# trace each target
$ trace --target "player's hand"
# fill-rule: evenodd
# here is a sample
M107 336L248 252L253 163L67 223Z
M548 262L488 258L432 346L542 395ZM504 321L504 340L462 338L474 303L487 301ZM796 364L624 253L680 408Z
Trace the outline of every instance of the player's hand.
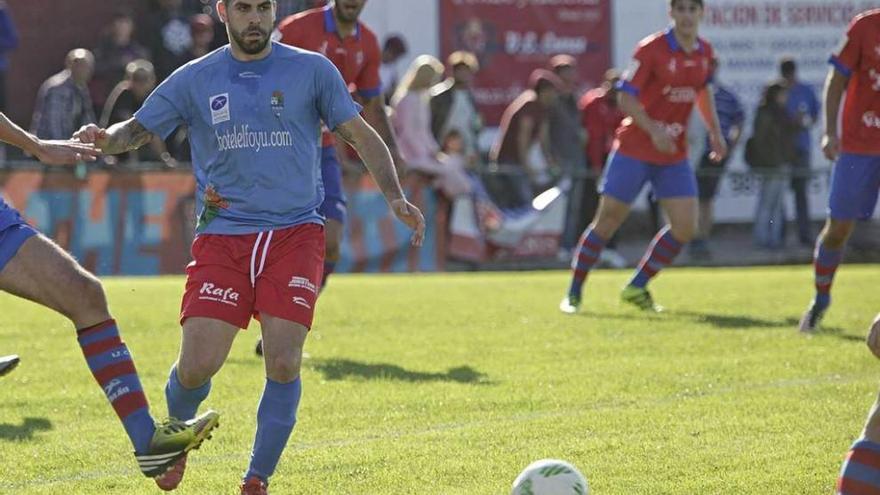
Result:
M709 138L710 140L711 151L709 157L714 163L719 163L727 156L728 150L727 144L720 131L710 132Z
M106 130L94 124L87 124L74 133L73 138L78 140L83 143L90 143L100 148L106 143L108 137Z
M650 133L651 140L656 149L662 153L668 154L672 154L676 153L677 149L676 145L673 139L666 130L666 128L661 124L655 123Z
M840 145L839 138L836 136L825 134L823 137L821 142L823 153L828 160L832 161L836 161L840 152Z
M426 228L425 220L420 210L414 205L410 203L405 199L397 199L390 202L390 205L396 217L414 231L411 239L412 246L421 246L423 242Z
M869 333L867 337L867 346L876 357L880 358L880 314L878 314L870 328Z
M86 144L72 140L65 141L59 140L41 140L33 155L42 162L51 165L68 165L75 164L81 161L95 161L101 151L92 144Z

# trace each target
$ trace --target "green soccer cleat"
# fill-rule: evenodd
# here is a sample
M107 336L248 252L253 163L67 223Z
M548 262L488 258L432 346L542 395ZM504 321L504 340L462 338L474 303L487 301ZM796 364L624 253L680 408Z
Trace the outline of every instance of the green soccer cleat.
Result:
M563 298L559 304L559 310L566 314L576 314L579 310L581 302L581 297L572 295L568 295Z
M3 376L9 373L15 368L17 367L20 361L19 357L17 355L1 356L0 359L0 376Z
M640 310L658 313L663 311L662 307L654 303L653 299L650 293L647 289L628 285L621 291L621 301L635 306Z
M188 421L181 421L171 417L157 426L148 451L142 454L134 453L140 468L145 476L153 478L162 475L171 468L190 451L199 448L203 441L211 437L211 431L219 425L219 413L210 410Z

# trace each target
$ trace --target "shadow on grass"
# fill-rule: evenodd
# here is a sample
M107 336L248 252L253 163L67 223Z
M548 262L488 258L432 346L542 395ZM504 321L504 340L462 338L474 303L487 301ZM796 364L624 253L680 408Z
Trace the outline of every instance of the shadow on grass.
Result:
M0 423L0 440L13 441L29 440L33 438L35 433L39 431L47 431L53 429L52 423L46 418L42 418L26 417L20 425Z
M433 373L412 371L393 364L381 363L366 363L343 359L319 359L307 362L309 367L323 374L326 380L344 380L354 378L359 378L371 380L393 380L409 382L452 382L469 384L488 385L492 383L487 379L485 374L479 372L468 366L463 366L450 369L444 373Z

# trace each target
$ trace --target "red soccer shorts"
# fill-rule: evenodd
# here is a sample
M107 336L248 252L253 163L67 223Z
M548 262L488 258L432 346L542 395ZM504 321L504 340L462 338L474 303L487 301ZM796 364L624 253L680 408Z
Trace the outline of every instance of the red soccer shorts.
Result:
M254 234L238 235L205 234L197 236L191 248L193 260L187 267L186 287L181 306L181 325L188 317L203 317L222 320L243 329L247 329L252 315L258 319L260 312L311 327L323 270L325 239L323 226L315 224L304 224L288 228Z

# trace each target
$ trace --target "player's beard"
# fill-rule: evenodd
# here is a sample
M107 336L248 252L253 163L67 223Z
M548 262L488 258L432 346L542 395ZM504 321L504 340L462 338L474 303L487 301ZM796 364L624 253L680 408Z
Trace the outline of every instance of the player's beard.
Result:
M245 31L238 33L230 30L234 41L242 51L249 55L256 55L263 51L269 43L270 39L269 33L257 27L253 27L245 30ZM244 37L252 33L257 33L261 35L261 39L249 40Z

